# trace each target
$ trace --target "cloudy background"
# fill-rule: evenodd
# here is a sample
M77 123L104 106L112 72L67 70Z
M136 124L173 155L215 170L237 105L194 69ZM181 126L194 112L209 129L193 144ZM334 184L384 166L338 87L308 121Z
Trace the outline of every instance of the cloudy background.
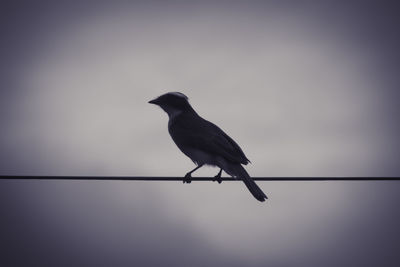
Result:
M377 1L268 1L129 2L27 2L3 3L1 10L0 115L0 175L114 175L183 176L194 164L176 148L167 132L167 115L147 101L168 91L180 91L186 94L199 114L220 126L239 143L252 162L247 169L252 176L398 176L400 172L399 158L398 93L400 58L399 20L396 5ZM394 182L259 182L260 186L270 198L266 203L257 203L241 183L193 183L187 186L177 182L0 181L0 266L9 266L354 266L398 266L400 185ZM218 169L204 168L195 175L214 176Z

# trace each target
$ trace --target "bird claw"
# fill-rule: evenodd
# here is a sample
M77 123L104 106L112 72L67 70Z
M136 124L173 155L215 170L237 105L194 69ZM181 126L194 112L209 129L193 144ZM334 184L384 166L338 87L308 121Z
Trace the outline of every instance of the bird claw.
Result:
M183 183L185 184L186 183L190 184L192 182L191 178L192 178L190 173L187 173L183 179Z
M214 176L215 180L214 178L213 181L217 181L220 185L222 182L221 174L216 174L218 175Z

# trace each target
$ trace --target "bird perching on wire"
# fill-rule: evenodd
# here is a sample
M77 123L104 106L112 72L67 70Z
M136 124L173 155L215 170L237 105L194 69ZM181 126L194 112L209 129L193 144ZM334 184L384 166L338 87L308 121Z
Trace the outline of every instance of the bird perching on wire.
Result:
M205 165L209 165L219 167L220 171L215 177L218 182L221 183L221 178L222 170L236 179L241 179L255 198L260 201L264 201L268 198L249 175L242 165L246 165L250 162L236 142L217 126L199 116L189 103L187 95L177 92L169 92L148 102L159 106L169 115L168 130L173 140L180 150L194 162L198 166L185 175L183 183L191 183L191 174L198 169Z

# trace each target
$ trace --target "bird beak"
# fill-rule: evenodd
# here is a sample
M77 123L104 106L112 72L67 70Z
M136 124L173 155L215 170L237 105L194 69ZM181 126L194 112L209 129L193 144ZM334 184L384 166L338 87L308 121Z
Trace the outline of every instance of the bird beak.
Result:
M148 103L158 105L159 101L158 103L157 99L158 98L154 99L148 102Z

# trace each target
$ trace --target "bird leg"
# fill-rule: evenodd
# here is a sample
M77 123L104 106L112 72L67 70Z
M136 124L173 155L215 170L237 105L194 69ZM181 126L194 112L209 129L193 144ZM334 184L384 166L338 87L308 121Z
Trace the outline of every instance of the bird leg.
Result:
M213 177L217 179L212 180L214 181L217 181L219 184L222 183L222 179L221 176L222 172L222 167L219 172L216 176Z
M191 176L192 178L191 174L195 171L203 166L203 164L202 164L198 166L186 174L183 179L183 183L189 183L187 184L191 183Z

